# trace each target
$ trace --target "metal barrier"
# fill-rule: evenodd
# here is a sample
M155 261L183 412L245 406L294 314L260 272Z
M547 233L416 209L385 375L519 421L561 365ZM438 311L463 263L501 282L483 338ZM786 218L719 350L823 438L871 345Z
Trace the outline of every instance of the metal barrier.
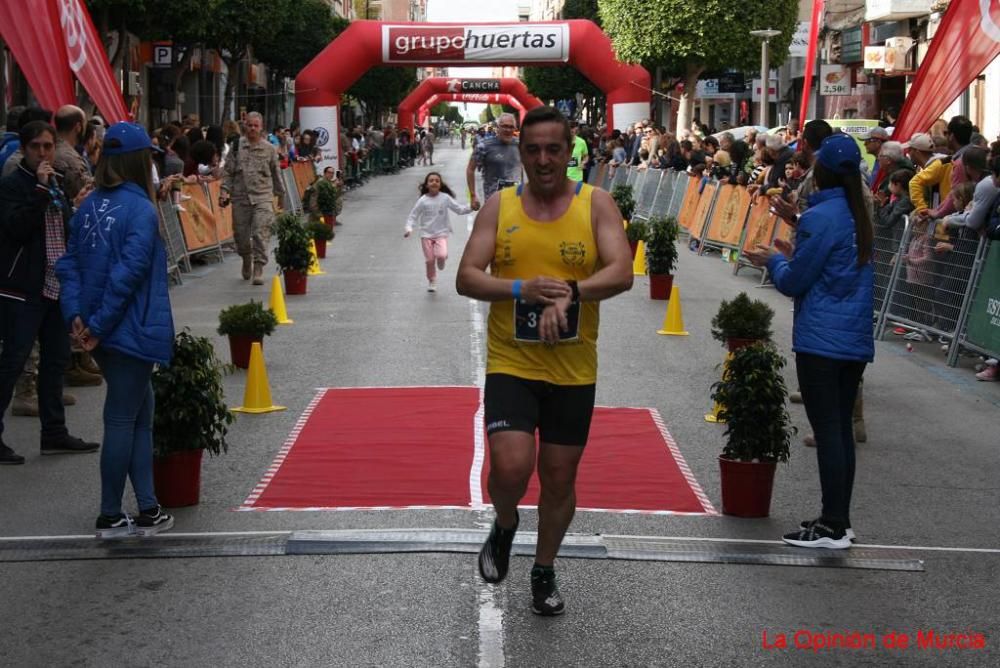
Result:
M675 175L672 192L667 215L672 218L677 218L680 212L686 189L686 185L689 178L685 171L677 171Z
M660 177L657 189L653 196L649 211L649 218L662 218L669 217L669 211L672 198L675 190L676 178L676 173L670 170L663 170Z
M627 174L626 181L625 180L626 185L633 186L633 192L634 190L634 185L639 176L640 172L636 166L630 166Z
M159 201L157 206L159 214L161 235L165 243L168 261L168 269L174 267L177 271L177 278L180 283L180 271L191 272L191 266L179 219L172 203L168 201Z
M663 178L663 170L653 169L646 169L635 187L636 204L635 215L642 219L649 219L652 205Z
M893 256L891 277L884 298L885 307L879 320L876 336L882 338L889 322L913 330L912 339L930 341L935 334L950 342L957 339L967 312L974 286L988 241L966 228L961 228L945 241L942 234L926 230L922 224L907 221L896 252Z
M1000 244L987 241L973 268L973 275L971 282L976 288L969 294L960 319L959 335L949 350L948 365L956 366L961 349L973 351L985 356L1000 358L1000 275Z
M303 204L300 197L297 184L291 169L282 169L281 173L285 191L283 206L285 210L298 214L303 213Z
M632 166L619 165L615 171L614 176L611 182L611 188L608 190L613 190L615 186L627 183L632 170Z

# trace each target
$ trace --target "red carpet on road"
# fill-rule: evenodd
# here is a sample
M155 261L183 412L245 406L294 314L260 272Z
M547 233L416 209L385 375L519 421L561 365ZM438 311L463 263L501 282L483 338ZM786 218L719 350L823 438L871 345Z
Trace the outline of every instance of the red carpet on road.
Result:
M651 409L596 407L587 445L579 466L577 478L577 505L579 509L623 511L671 511L679 513L704 513L711 506L707 499L702 500L696 490L700 490L684 463L679 453L669 447L673 445L665 428L661 429ZM533 474L521 506L537 506L539 490L537 474ZM482 480L484 500L489 503L486 481L489 465L488 457L484 465Z
M485 438L474 438L482 429L479 387L399 387L395 388L334 388L322 390L308 407L268 471L244 503L240 510L338 510L368 508L468 508L490 503L485 483L489 459L483 451ZM596 408L589 442L578 473L578 509L617 511L710 514L716 513L688 469L657 413L649 408ZM533 477L522 506L536 506L538 499L537 478Z

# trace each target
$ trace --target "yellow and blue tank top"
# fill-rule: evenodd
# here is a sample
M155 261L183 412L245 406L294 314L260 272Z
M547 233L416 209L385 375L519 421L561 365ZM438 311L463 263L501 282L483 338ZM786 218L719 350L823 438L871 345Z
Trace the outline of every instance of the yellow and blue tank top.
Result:
M492 274L500 278L529 280L541 276L581 281L597 271L599 262L591 218L592 186L580 182L568 208L559 218L551 221L536 221L524 212L521 196L523 186L501 190L495 253L491 267ZM558 345L546 345L538 337L538 320L542 311L541 307L511 299L492 303L488 321L488 344L487 373L501 373L563 385L588 385L596 382L599 302L573 303L568 312L569 331L562 333Z

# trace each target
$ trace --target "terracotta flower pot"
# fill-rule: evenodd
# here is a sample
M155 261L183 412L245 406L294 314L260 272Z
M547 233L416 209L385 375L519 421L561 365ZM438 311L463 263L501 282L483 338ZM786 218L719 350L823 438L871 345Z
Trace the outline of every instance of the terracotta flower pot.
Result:
M229 335L229 341L232 365L242 369L248 369L252 343L259 342L263 347L263 337L257 337L246 335Z
M756 518L769 516L776 462L745 462L726 459L720 456L719 460L721 477L722 505L722 514L740 517Z
M669 274L649 274L649 284L650 298L654 300L669 300L673 282L673 275Z
M199 504L200 496L200 478L203 449L176 451L165 457L155 457L153 463L154 485L158 503L163 506L173 508Z
M326 259L327 239L318 239L314 239L318 259Z
M302 295L307 293L307 273L293 270L283 270L286 295Z
M334 227L336 223L336 214L327 214L322 214L323 222L331 227Z

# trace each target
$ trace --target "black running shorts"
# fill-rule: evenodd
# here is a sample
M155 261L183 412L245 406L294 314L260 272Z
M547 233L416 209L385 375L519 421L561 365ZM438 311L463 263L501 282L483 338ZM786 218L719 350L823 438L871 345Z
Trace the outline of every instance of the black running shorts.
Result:
M513 430L534 434L537 427L540 440L549 443L582 447L587 443L595 399L595 385L557 385L542 381L529 380L506 374L492 373L486 376L484 395L486 431L488 435L501 431Z

